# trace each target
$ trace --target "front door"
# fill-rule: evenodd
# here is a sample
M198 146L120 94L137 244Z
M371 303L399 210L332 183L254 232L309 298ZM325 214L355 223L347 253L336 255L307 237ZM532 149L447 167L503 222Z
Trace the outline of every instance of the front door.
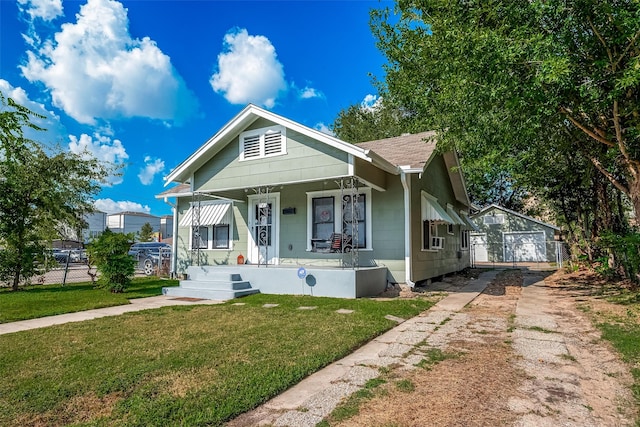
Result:
M278 264L279 258L278 247L279 249L279 193L265 195L253 195L248 197L249 201L249 210L248 214L249 222L248 250L249 258L249 262L253 264Z

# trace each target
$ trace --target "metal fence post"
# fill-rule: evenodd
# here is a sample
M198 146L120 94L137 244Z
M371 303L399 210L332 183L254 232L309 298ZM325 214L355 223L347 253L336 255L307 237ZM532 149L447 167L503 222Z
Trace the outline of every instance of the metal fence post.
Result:
M70 257L70 252L68 252L66 258L65 266L64 269L64 273L63 277L62 286L65 286L69 267Z

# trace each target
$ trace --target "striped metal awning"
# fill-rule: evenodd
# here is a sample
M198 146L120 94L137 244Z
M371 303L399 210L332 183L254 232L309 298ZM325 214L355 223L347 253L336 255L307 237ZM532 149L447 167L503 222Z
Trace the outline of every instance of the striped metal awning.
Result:
M211 225L215 225L226 222L227 214L232 203L216 203L214 204L202 204L200 207L200 214L199 225L206 226ZM180 221L179 226L192 226L194 206L192 205L184 215Z
M447 206L447 212L449 215L453 220L453 224L460 225L464 226L467 225L460 217L451 206Z
M442 222L446 223L455 224L454 220L449 216L445 210L436 200L432 200L425 198L426 203L422 219L425 220L437 222Z
M476 231L478 231L480 230L476 224L465 214L462 214L462 218L463 218L468 229Z

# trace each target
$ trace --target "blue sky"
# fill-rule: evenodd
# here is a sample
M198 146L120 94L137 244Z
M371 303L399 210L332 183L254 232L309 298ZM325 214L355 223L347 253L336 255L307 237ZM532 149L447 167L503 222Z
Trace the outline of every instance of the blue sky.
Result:
M223 1L120 0L0 0L0 92L48 118L38 123L49 130L32 137L70 151L90 153L100 159L121 165L122 176L112 176L96 198L96 207L109 213L130 210L162 215L171 213L169 206L153 197L165 189L163 177L215 133L248 103L253 103L310 127L326 131L339 111L353 104L374 102L376 93L371 76L382 78L384 58L377 49L369 27L369 9L394 5L388 1Z

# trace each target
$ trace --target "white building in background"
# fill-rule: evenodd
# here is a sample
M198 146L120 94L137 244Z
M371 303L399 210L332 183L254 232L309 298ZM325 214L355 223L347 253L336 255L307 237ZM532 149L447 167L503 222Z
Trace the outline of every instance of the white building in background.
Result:
M165 215L160 218L160 240L162 241L173 237L173 215Z
M126 211L118 213L110 214L107 217L107 226L111 231L119 233L133 233L135 234L140 232L142 227L145 223L149 223L152 227L154 233L159 233L161 226L161 217L139 212Z
M107 226L107 213L100 211L96 211L86 215L84 219L87 223L87 228L82 230L82 238L83 242L87 243L93 239L97 238L103 233Z

